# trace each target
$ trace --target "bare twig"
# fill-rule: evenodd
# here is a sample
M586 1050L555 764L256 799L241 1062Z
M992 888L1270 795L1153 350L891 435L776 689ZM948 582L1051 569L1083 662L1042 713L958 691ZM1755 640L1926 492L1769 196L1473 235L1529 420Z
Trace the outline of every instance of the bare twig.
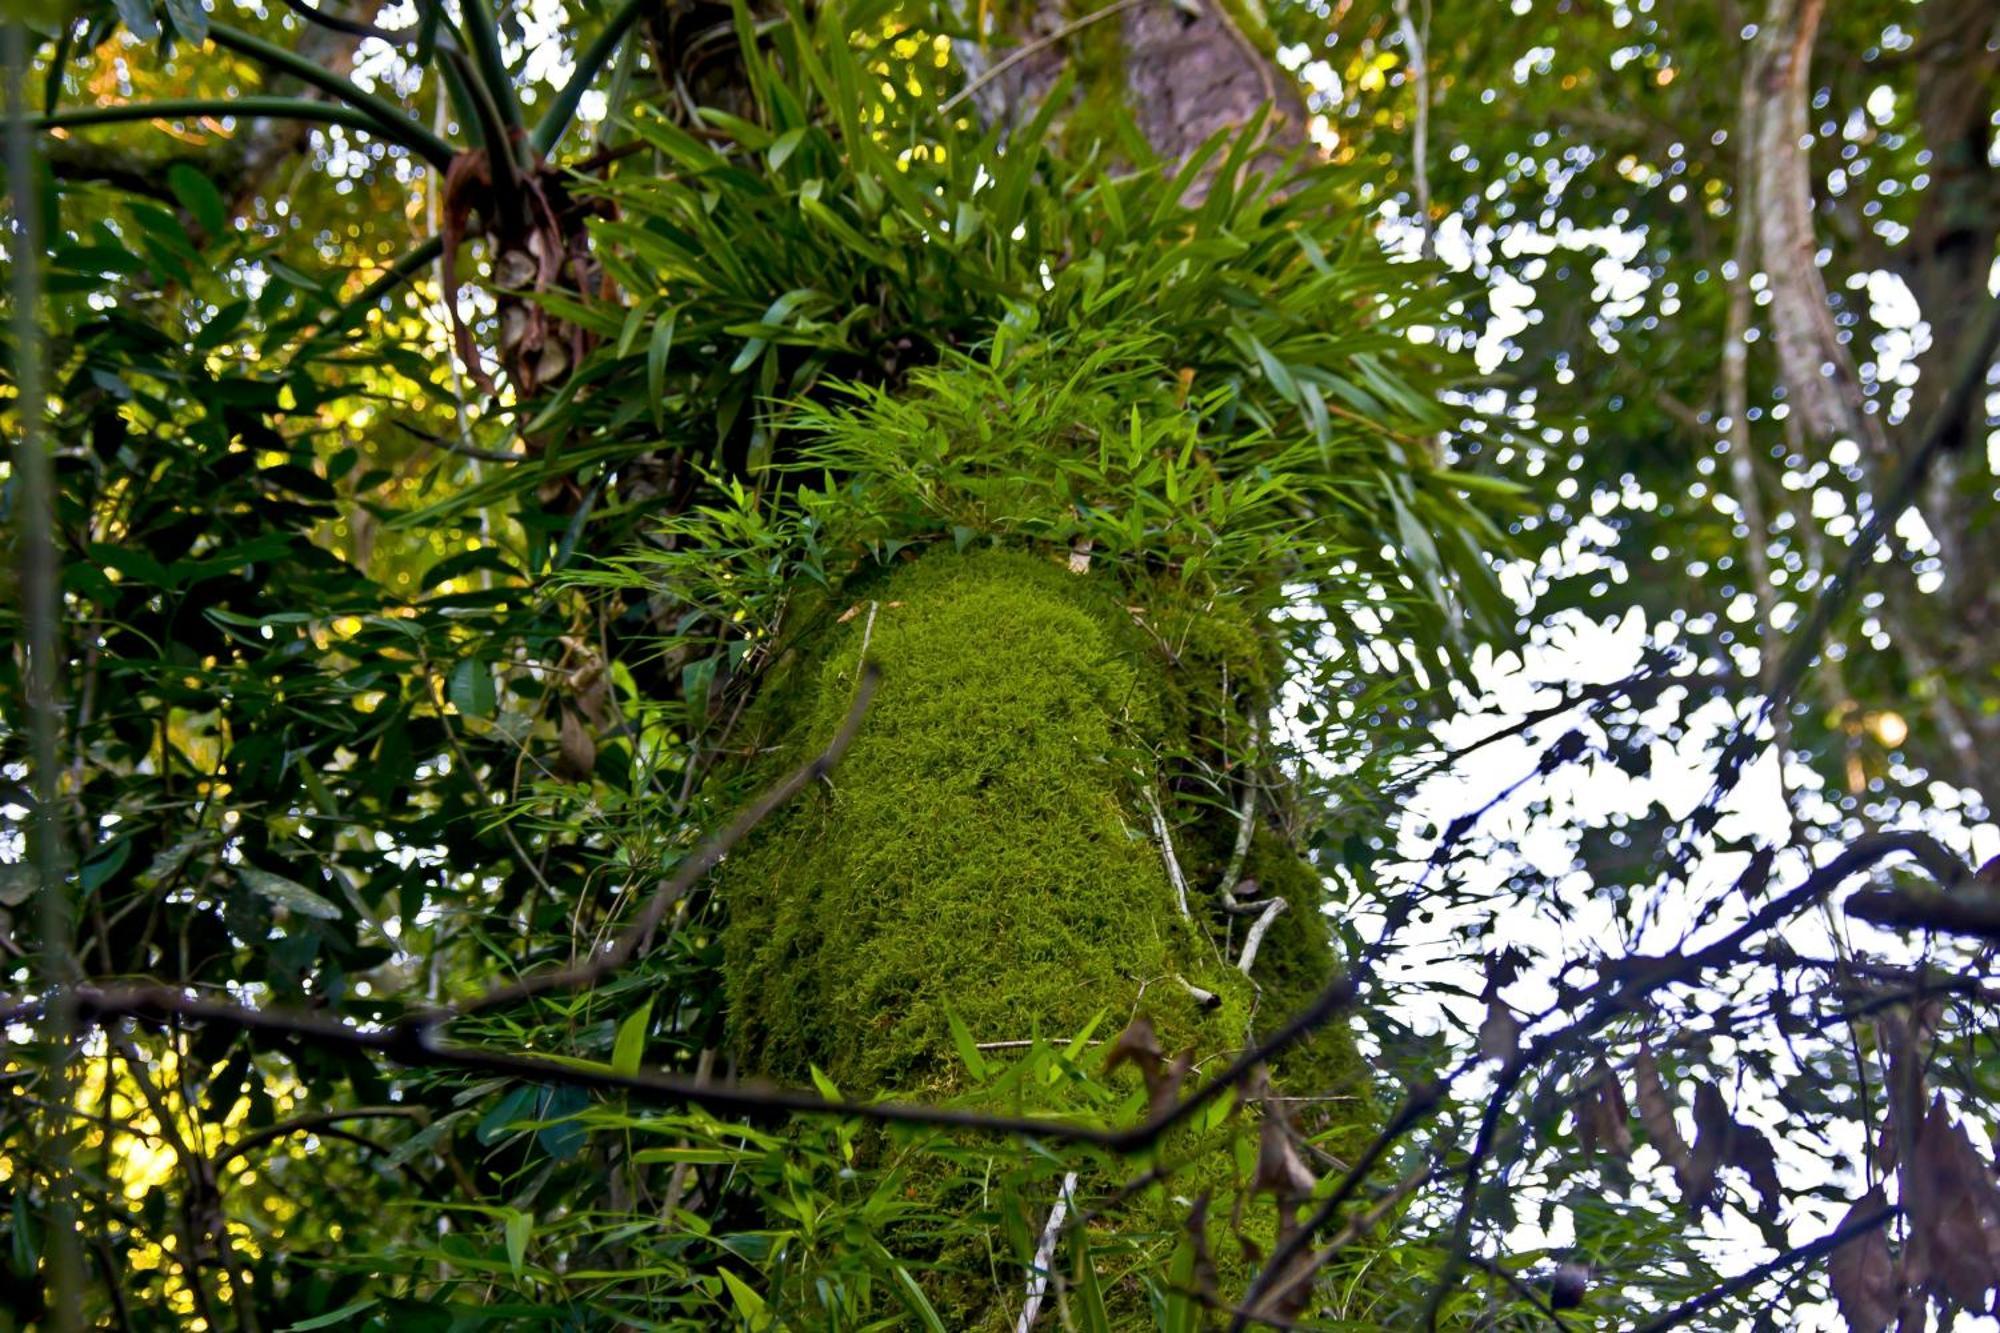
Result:
M326 1110L302 1114L259 1130L223 1147L209 1160L211 1170L217 1173L232 1160L292 1135L349 1120L398 1118L425 1119L430 1114L425 1107L385 1105Z
M1153 833L1174 891L1179 912L1183 920L1191 920L1187 883L1173 846L1171 834L1159 798L1149 783L1142 790L1151 821Z
M940 105L939 114L948 115L966 100L1016 65L1060 43L1084 28L1135 7L1146 0L1115 0L1112 4L1074 19L1044 37L1023 45L973 79Z
M1275 921L1288 907L1288 901L1280 896L1270 900L1263 908L1262 913L1247 932L1243 948L1238 963L1238 968L1244 975L1249 976L1264 938Z
M854 738L879 682L879 671L871 664L864 666L856 696L839 731L825 749L739 813L727 827L691 852L659 887L635 920L609 945L575 966L528 977L453 1006L429 1010L412 1021L427 1028L458 1018L554 991L580 989L593 985L626 964L667 913L689 890L770 814L833 768Z
M1847 1224L1816 1240L1789 1250L1758 1266L1723 1283L1640 1327L1635 1333L1666 1333L1725 1300L1752 1288L1779 1272L1830 1253L1850 1241L1879 1229L1901 1215L1904 1209L1897 1205L1889 1206Z
M1052 1207L1035 1254L1027 1288L1026 1300L1015 1325L1015 1333L1028 1333L1038 1316L1052 1269L1055 1250L1079 1174L1072 1171L1064 1175L1057 1200Z

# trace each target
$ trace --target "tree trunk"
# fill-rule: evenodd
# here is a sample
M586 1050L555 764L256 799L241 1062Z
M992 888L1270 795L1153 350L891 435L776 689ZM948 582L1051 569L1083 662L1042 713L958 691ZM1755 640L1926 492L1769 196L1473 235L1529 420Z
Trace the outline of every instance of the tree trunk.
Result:
M1168 1058L1186 1051L1198 1062L1242 1047L1253 1028L1268 1029L1322 986L1332 967L1318 876L1252 808L1251 837L1238 857L1241 791L1198 803L1181 791L1196 770L1225 768L1219 725L1269 708L1273 686L1265 634L1253 611L1191 603L1167 581L1134 585L1103 569L1076 572L1063 554L997 549L961 554L944 549L916 558L822 609L769 678L751 739L775 766L790 765L822 747L850 705L863 660L878 664L882 681L861 732L828 784L791 805L734 858L720 889L730 915L724 941L734 1053L747 1070L801 1082L817 1069L846 1092L943 1097L968 1091L963 1038L1005 1053L1039 1037L1063 1044L1088 1033L1105 1044L1138 1015L1150 1021ZM1280 1064L1288 1090L1319 1096L1311 1128L1351 1123L1364 1139L1369 1101L1351 1035L1336 1027ZM1284 898L1245 975L1219 908L1225 876L1266 902ZM968 1320L997 1298L983 1261L963 1274L944 1264L935 1296ZM1248 1188L1226 1157L1207 1168L1223 1219ZM1061 1085L1021 1093L1037 1111L1082 1110ZM1238 787L1263 781L1262 764L1237 763ZM1184 1219L1153 1217L1148 1223L1173 1235ZM1241 1253L1218 1234L1217 1253Z
M1281 833L1282 778L1253 742L1276 696L1279 657L1263 598L1198 603L1173 578L1091 563L1088 551L938 545L788 616L790 650L769 666L745 731L745 749L775 773L822 749L851 705L864 661L879 665L882 681L859 734L830 779L774 816L732 858L720 877L730 1059L741 1073L792 1082L823 1076L847 1095L995 1099L971 1064L1004 1066L1033 1040L1093 1039L1092 1070L1119 1031L1143 1016L1166 1054L1210 1068L1307 1002L1334 970L1321 877ZM1304 137L1299 96L1223 10L1115 2L1083 17L1051 7L1029 12L1015 44L971 52L968 98L989 122L1030 112L1069 60L1084 66L1063 134L1108 134L1102 98L1124 99L1152 150L1171 166L1276 101L1248 171L1264 169ZM1145 1231L1182 1236L1193 1191L1213 1192L1210 1247L1239 1298L1250 1251L1269 1253L1276 1225L1234 1153L1219 1143L1175 1179L1174 1194L1139 1204ZM1353 1127L1324 1141L1337 1158L1365 1143L1373 1104L1351 1033L1338 1023L1281 1060L1274 1074L1312 1109L1296 1117L1308 1131ZM993 1284L992 1254L926 1254L929 1294L951 1327L1012 1326L1026 1297ZM1061 1081L1010 1088L1005 1110L1102 1112ZM1137 1283L1111 1300L1137 1311ZM968 1062L966 1043L990 1053Z

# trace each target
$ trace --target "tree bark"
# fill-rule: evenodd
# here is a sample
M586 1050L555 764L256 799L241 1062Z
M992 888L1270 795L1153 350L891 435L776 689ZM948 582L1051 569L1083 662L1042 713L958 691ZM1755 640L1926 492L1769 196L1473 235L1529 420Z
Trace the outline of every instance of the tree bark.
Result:
M1186 162L1211 135L1244 127L1267 105L1271 111L1261 133L1266 148L1249 169L1269 169L1281 154L1305 142L1306 110L1294 80L1275 67L1255 1L1234 12L1220 0L1110 0L1081 10L1058 3L1037 3L1012 30L984 34L981 42L959 45L972 94L986 123L1008 123L1039 106L1066 69L1076 73L1078 86L1067 120L1079 132L1106 136L1116 113L1127 110L1151 151L1171 170Z

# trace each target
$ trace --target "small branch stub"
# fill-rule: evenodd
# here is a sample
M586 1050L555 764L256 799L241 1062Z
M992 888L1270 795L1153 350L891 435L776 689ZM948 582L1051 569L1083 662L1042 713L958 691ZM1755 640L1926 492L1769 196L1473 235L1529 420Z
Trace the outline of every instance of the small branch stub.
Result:
M1273 898L1264 908L1262 913L1249 929L1238 964L1239 969L1244 975L1249 976L1263 940L1277 917L1288 909L1288 901L1283 898Z

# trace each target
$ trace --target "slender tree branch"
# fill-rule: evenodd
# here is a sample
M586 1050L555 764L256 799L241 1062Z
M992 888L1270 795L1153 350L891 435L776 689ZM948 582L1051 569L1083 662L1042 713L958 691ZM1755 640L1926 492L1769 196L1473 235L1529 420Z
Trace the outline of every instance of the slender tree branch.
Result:
M1684 1324L1716 1305L1757 1285L1772 1276L1796 1265L1810 1261L1840 1248L1848 1242L1877 1230L1903 1214L1899 1205L1890 1205L1874 1213L1843 1226L1820 1238L1779 1255L1759 1266L1735 1277L1641 1326L1635 1333L1665 1333Z
M416 41L418 29L388 30L375 25L330 14L300 0L282 0L286 7L306 21L338 33L361 38L374 38L394 46L406 45Z
M416 152L437 168L448 166L453 150L449 144L410 122L398 126L350 106L304 98L254 96L222 99L210 98L162 99L100 107L63 109L32 121L37 129L74 128L126 122L155 120L270 117L339 125L368 133Z
M1071 20L1046 36L1023 45L970 81L939 106L939 114L947 115L986 86L1018 64L1061 43L1085 28L1136 7L1147 0L1114 0L1114 3Z
M872 663L864 667L855 698L842 725L827 747L745 809L723 830L689 854L655 892L645 908L609 946L575 966L522 979L455 1006L448 1006L419 1015L415 1022L426 1028L551 991L583 989L595 984L626 964L674 905L736 845L779 807L830 771L853 741L878 685L880 672Z
M1849 916L1883 926L1934 931L1978 937L1990 941L2000 942L2000 900L1985 892L1950 894L1931 888L1912 888L1860 890L1848 898L1843 907Z
M396 1118L425 1119L429 1113L424 1107L384 1105L343 1109L335 1108L299 1115L254 1132L225 1146L209 1159L211 1169L217 1173L232 1160L297 1133L349 1120Z
M45 1067L55 1100L66 1118L74 1095L72 1068L78 1021L69 987L77 969L60 800L61 574L51 453L46 433L41 305L42 210L37 195L40 176L25 98L31 51L24 23L0 19L0 81L5 81L5 163L12 215L3 224L11 270L11 350L16 438L11 463L19 560L17 577L21 606L21 669L33 795L27 852L38 886L42 982L56 991L44 1013ZM75 1184L66 1129L60 1122L46 1146L50 1245L46 1260L51 1329L61 1333L80 1327L83 1260L78 1241Z

